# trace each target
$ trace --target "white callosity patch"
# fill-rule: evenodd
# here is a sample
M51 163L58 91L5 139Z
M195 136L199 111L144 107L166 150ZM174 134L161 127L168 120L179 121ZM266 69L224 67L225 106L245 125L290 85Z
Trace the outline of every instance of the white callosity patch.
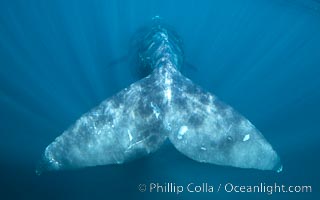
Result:
M185 134L188 130L188 127L186 126L181 126L179 130L178 136L177 137L178 139L182 139Z
M206 148L202 146L200 149L204 151L208 150Z
M246 134L243 139L244 142L250 139L250 134Z

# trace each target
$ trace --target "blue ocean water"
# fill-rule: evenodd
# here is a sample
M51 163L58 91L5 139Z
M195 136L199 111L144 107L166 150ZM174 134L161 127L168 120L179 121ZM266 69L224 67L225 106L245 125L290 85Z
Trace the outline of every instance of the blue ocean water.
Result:
M2 0L0 6L0 199L193 199L197 198L210 199L319 199L320 176L319 136L320 90L320 2L315 0L275 0L173 1L167 0L145 1L121 0L115 1L95 0L91 1L77 0L16 1ZM140 79L139 68L132 58L134 34L157 14L182 37L186 64L181 71L196 83L211 92L243 114L259 129L280 155L284 167L282 173L235 168L199 163L184 156L168 145L152 155L123 165L101 166L72 171L51 172L39 176L35 175L35 167L45 147L85 112L130 84ZM139 192L138 184L161 183L172 183L184 186L192 182L199 185L207 183L215 187L229 183L236 185L279 184L298 186L312 185L312 193L276 193L269 195L265 193L185 192L178 194L171 192Z

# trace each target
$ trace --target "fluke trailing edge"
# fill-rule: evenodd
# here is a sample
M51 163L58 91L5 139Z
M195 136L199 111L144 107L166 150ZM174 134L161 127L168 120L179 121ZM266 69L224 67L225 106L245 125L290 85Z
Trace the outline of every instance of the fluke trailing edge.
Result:
M155 22L148 33L143 37L139 53L141 65L150 69L151 73L146 77L124 89L114 96L109 98L78 119L75 123L60 136L55 139L46 149L36 171L39 175L42 171L68 169L111 164L119 164L151 153L159 149L166 139L170 140L177 150L192 159L201 162L245 168L253 168L263 170L282 170L280 160L277 154L259 131L244 117L210 93L205 91L181 74L179 70L183 62L183 57L179 38L163 25Z

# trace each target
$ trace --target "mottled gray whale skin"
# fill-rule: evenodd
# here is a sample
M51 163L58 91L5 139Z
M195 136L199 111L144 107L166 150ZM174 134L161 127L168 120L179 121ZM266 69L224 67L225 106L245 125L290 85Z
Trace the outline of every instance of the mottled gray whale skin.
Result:
M159 149L166 139L169 139L176 149L191 159L201 162L244 168L253 168L263 170L282 170L279 157L263 136L253 124L229 106L210 93L205 91L180 73L179 69L183 62L183 57L179 39L161 24L156 23L151 28L149 33L144 36L139 55L144 66L152 68L152 73L146 77L124 89L79 118L76 122L58 137L46 148L36 172L40 174L45 171L68 169L111 164L120 164L151 153Z

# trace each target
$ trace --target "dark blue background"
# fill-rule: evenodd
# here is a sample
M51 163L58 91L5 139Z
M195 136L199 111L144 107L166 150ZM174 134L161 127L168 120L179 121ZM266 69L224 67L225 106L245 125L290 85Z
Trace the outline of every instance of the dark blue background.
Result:
M183 193L178 196L171 193L140 193L137 189L137 184L155 182L172 182L183 185L190 182L200 183L207 182L213 185L230 182L235 184L254 185L263 182L270 184L276 183L290 185L313 185L313 193L293 194L285 193L272 195L272 199L319 199L320 176L319 169L320 158L319 154L320 72L320 1L304 0L253 0L185 1L159 0L155 1L61 0L1 0L0 6L0 199L174 199L179 198L238 199L265 199L271 197L262 193L241 194L219 193ZM166 23L173 27L183 40L187 65L183 69L184 74L232 106L256 125L280 155L284 166L283 173L233 168L198 163L183 156L170 146L166 146L151 156L122 165L96 167L72 171L47 173L37 177L34 171L36 164L46 146L80 116L103 100L140 78L137 74L138 67L130 55L135 50L131 45L132 37L138 29L149 23L151 18L156 15L160 15Z

